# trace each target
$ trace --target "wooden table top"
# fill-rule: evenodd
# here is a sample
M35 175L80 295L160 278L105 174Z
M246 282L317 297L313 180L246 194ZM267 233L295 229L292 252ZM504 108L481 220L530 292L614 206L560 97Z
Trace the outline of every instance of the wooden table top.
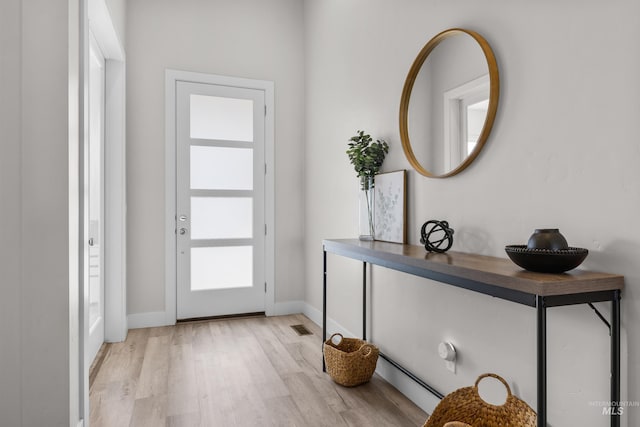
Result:
M436 272L447 276L469 280L534 295L547 296L569 295L603 291L620 290L624 288L624 276L620 275L576 269L560 274L539 273L524 270L508 259L482 255L450 251L443 254L427 252L422 246L375 241L361 241L357 239L323 240L324 249L330 253L334 253L399 270L409 266L414 271Z

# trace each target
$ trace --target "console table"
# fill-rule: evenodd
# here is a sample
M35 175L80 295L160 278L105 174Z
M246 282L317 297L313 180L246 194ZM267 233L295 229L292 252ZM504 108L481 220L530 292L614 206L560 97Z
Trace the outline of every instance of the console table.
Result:
M546 308L578 304L589 304L601 320L608 325L611 338L611 383L610 398L612 402L620 402L620 307L621 291L624 286L624 277L620 275L577 270L561 274L548 274L524 271L507 259L456 252L448 252L444 254L428 253L420 246L373 241L348 240L323 240L323 343L327 338L326 316L327 304L327 252L363 262L363 339L366 339L366 271L367 263L395 270L536 308L537 315L537 413L538 427L547 427L547 373ZM443 398L442 394L386 355L380 353L382 357L438 397ZM592 303L611 300L612 312L610 324ZM611 418L611 427L620 427L620 418L614 409Z

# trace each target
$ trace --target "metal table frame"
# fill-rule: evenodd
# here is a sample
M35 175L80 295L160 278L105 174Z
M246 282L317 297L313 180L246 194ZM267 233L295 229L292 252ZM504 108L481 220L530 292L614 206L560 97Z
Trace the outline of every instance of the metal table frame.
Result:
M377 265L499 298L536 308L537 318L537 413L538 427L547 427L547 308L579 304L588 304L609 327L611 360L611 402L620 402L620 328L621 318L620 311L621 289L610 289L592 292L577 292L569 294L544 296L521 291L434 270L418 265L414 262L404 262L401 257L390 258L385 256L385 251L364 248L350 240L324 240L323 248L323 343L327 338L327 252L353 259L362 261L362 287L363 339L367 339L366 327L367 323L366 299L367 291L367 264ZM437 397L441 399L445 396L385 354L379 353L383 358ZM609 301L613 304L610 324L592 303ZM620 416L614 409L611 413L611 427L620 427ZM325 362L323 357L323 371L326 371Z

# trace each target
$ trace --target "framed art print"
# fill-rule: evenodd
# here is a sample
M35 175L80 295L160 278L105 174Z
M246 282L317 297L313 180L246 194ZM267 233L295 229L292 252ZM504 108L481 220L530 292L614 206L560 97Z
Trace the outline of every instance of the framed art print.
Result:
M375 240L399 243L406 243L406 170L392 172L379 174L375 176L375 207L374 211L375 221Z

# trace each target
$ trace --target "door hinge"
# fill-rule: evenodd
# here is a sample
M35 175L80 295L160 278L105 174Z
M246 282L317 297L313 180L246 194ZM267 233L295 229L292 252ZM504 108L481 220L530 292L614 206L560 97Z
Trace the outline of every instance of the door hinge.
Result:
M265 223L264 232L266 236L267 234L267 226Z
M266 294L267 290L267 282L265 282L264 285L264 291Z
M266 176L267 173L267 165L265 162L264 167L264 172Z
M267 113L267 107L265 104L264 109L264 114L266 117Z

